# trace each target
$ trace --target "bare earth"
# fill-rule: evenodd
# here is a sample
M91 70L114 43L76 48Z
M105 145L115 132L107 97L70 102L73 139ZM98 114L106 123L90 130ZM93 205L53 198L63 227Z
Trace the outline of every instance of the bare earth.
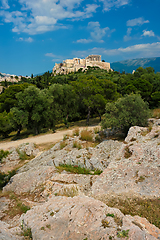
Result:
M44 135L31 137L14 141L0 143L0 149L6 150L12 147L17 147L21 144L26 143L36 143L34 144L50 143L48 142L54 143L63 139L64 135L69 134L67 135L72 135L74 129L70 130L57 131L56 133L50 134L46 134ZM98 127L100 128L100 126L96 125L97 126L85 127L80 127L78 128L82 130L88 128L86 129L91 130Z

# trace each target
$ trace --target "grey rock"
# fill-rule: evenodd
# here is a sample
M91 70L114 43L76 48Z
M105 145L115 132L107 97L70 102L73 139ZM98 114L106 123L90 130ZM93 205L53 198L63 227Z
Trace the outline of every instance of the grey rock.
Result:
M52 197L45 203L41 205L34 207L25 214L21 216L20 220L26 228L31 228L33 239L41 240L48 239L53 239L66 240L73 239L77 240L82 239L94 240L103 239L109 239L109 235L110 236L117 240L119 239L117 233L123 231L129 230L128 235L130 240L147 240L145 239L153 240L158 239L152 235L158 236L159 229L155 227L153 231L148 232L149 227L153 226L151 224L143 228L138 226L134 224L134 217L128 216L124 216L118 209L109 207L100 201L87 197L82 197L78 196L73 198L59 197ZM121 223L121 225L116 221L114 217L107 216L107 214L113 214Z

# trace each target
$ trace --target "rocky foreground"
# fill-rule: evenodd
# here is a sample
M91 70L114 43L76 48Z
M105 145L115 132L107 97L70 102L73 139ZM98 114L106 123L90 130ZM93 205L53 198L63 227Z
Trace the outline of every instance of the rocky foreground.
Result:
M112 239L149 240L160 239L160 229L151 223L146 219L139 216L124 215L120 210L116 208L109 207L105 204L115 199L140 199L144 200L160 198L160 120L151 120L153 125L151 129L134 126L136 127L131 127L124 142L111 140L103 141L95 147L86 146L86 141L81 141L79 136L70 137L57 143L49 150L41 153L31 144L19 146L19 151L24 151L28 155L37 155L31 161L27 160L25 164L17 170L17 172L3 189L2 195L0 199L0 239L10 240L11 239L36 239L77 240L105 240ZM13 148L8 156L3 162L0 167L0 171L5 171L21 164L17 150ZM75 167L79 166L83 168L90 169L90 174L75 174L64 171L60 171L57 167L63 164L68 164ZM16 201L30 207L30 209L23 214L18 213L10 216ZM98 169L103 172L99 175L94 175L94 171Z

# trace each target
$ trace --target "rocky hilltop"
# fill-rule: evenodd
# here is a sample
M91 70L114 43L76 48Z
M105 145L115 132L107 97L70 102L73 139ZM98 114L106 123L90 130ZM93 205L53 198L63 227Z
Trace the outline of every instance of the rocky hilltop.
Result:
M149 240L160 239L160 229L154 225L145 218L132 213L132 217L125 210L126 205L132 202L139 202L144 206L150 202L159 201L160 197L160 120L150 119L153 127L147 128L137 127L131 127L124 142L113 140L105 140L95 146L88 145L86 141L81 140L81 133L77 136L72 136L68 137L54 145L51 149L41 152L32 144L28 144L19 146L19 152L25 152L27 156L32 156L33 160L26 160L9 182L3 189L0 200L0 239L10 240L11 239L44 239L67 240L71 239L78 240L89 240L110 239ZM9 155L2 162L1 166L1 171L6 171L20 165L22 161L17 153L17 149L12 148ZM66 171L62 166L71 166L76 169L79 168L88 170L87 174L80 174ZM19 213L15 214L11 213L17 203L22 205L28 208L23 215ZM92 132L93 138L98 139L98 135ZM148 204L148 211L153 211ZM140 204L136 209L140 211ZM119 211L120 202L123 202Z

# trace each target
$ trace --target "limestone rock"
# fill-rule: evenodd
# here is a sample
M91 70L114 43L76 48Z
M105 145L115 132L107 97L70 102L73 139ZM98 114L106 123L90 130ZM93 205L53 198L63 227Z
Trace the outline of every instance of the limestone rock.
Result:
M141 218L138 220L130 216L124 216L118 209L109 207L100 201L87 197L78 197L80 196L72 198L62 197L52 197L45 203L41 205L34 207L25 214L21 216L20 220L26 228L31 228L33 239L41 240L47 239L66 240L73 239L77 240L82 239L94 240L103 239L111 239L108 237L112 237L112 239L118 240L121 233L122 234L128 234L128 239L133 240L153 240L157 239L160 230L156 228L155 231L149 231L145 227L141 227L141 224L135 224L134 221L140 221ZM151 227L155 228L153 225Z
M13 228L11 229L9 225L10 224L8 224L4 222L0 221L0 240L21 240L25 239L21 236L19 236L20 232L20 228Z
M150 133L146 128L138 127L131 127L123 145L121 147L116 157L110 162L108 166L103 172L96 180L92 187L92 192L93 196L103 196L110 197L118 195L126 196L126 195L134 197L139 196L139 197L156 198L160 197L160 143L160 131L159 127L153 127Z

